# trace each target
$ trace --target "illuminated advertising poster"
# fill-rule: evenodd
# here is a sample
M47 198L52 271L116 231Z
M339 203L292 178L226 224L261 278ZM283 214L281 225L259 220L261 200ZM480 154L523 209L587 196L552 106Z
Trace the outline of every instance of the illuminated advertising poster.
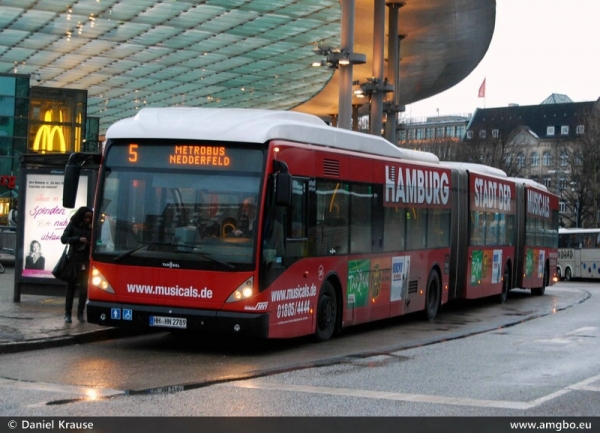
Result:
M54 278L51 272L64 250L64 246L60 239L71 217L78 208L87 204L88 179L84 175L80 179L75 209L67 209L62 206L63 184L63 175L43 174L28 174L26 178L26 201L24 205L24 241L23 248L24 254L22 276L37 278Z
M392 257L392 272L391 295L390 301L398 301L407 297L409 272L410 270L410 256Z
M492 282L493 284L497 283L501 281L501 272L502 254L502 250L494 250L493 253L492 276Z
M545 253L544 249L539 251L538 262L538 277L541 278L544 276L545 258Z

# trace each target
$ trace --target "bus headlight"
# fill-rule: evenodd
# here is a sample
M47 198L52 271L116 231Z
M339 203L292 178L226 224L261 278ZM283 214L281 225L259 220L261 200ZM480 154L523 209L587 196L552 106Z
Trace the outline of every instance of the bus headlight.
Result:
M114 294L115 292L109 283L94 266L91 271L91 284L95 287L108 293Z
M238 287L230 296L227 300L227 303L231 302L235 302L249 298L254 295L254 290L253 277L251 277Z

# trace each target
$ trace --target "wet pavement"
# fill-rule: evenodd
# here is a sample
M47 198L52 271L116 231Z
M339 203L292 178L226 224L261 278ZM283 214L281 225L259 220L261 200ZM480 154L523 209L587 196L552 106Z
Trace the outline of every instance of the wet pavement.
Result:
M77 294L75 300L73 321L70 325L64 322L64 304L65 300L63 296L26 295L22 294L20 302L14 302L14 267L10 265L5 267L5 273L0 273L0 354L17 352L84 343L132 335L136 332L115 328L109 328L87 323L78 322L76 316ZM509 303L500 311L493 309L481 309L476 313L471 309L467 309L462 312L460 302L445 308L445 313L437 321L433 328L425 322L418 321L414 326L420 326L435 333L444 332L429 337L434 339L451 338L511 325L546 315L582 302L591 295L585 290L573 290L568 283L562 283L547 290L550 296L532 297L527 290L508 295L521 298L519 302ZM465 329L464 325L470 321L481 321L479 325L472 323ZM489 301L484 299L473 301L486 305ZM553 298L552 293L559 295Z
M76 316L77 297L75 301L73 323L69 324L64 322L64 297L36 295L21 295L21 302L14 302L14 267L5 265L5 272L0 275L0 354L89 342L113 337L119 334L119 329L100 327L98 325L78 322Z

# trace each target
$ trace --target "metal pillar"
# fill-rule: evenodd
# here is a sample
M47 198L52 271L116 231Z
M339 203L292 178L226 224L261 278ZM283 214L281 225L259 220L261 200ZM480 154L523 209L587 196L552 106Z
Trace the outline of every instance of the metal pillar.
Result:
M383 83L384 79L384 48L385 26L385 0L374 0L374 20L373 43L373 77L377 83ZM370 134L381 136L383 109L383 92L379 91L374 91L371 96L370 129Z
M387 113L386 130L385 135L387 140L394 144L397 144L397 132L398 112L400 108L400 42L401 38L398 31L399 25L399 9L406 3L402 2L393 2L387 4L389 9L388 26L388 83L393 86L393 98L388 105Z
M339 65L339 110L338 127L344 129L351 129L352 125L352 85L353 65L351 63L347 65ZM342 16L341 17L341 49L349 53L353 53L354 47L354 42L355 0L340 0Z

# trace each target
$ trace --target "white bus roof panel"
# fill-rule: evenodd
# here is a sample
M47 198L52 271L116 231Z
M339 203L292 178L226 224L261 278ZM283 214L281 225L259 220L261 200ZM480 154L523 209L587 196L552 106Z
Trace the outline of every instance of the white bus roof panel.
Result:
M520 183L524 185L534 187L543 191L548 191L548 188L544 185L539 183L532 179L524 178L512 178L516 183Z
M507 178L507 174L503 170L493 167L475 163L462 162L442 161L441 164L452 168L466 170L470 172L475 172L480 174L489 175L494 175L492 176Z
M144 108L134 117L120 120L108 128L106 139L168 139L201 140L228 142L262 143L277 139L323 146L402 159L434 163L439 163L438 157L431 153L400 148L381 137L356 132L329 126L316 116L290 111L277 111L253 109L172 107L173 108Z

